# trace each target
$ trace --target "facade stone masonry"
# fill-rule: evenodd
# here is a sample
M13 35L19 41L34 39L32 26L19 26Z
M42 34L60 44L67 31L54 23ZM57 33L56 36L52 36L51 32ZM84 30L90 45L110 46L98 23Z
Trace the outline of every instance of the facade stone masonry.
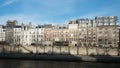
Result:
M49 24L33 26L31 22L27 25L24 24L18 25L18 22L16 20L12 21L8 20L7 23L7 25L3 27L1 24L0 29L0 41L3 42L3 41L9 44L14 45L51 45L49 46L55 45L59 45L57 44L68 46L86 46L97 47L95 46L104 47L118 47L119 45L119 28L117 16L96 16L94 20L92 19L84 18L78 19L71 21L68 22L68 24L64 24L56 25Z

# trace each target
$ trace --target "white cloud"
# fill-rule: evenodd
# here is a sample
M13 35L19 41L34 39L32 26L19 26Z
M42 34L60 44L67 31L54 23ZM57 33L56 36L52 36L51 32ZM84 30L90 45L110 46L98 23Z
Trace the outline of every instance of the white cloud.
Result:
M1 5L0 4L0 8L11 4L16 1L18 0L6 0L6 2Z
M6 15L0 16L0 23L4 23L4 25L6 21L9 20L14 20L14 19L18 20L19 23L25 22L26 23L30 22L30 21L36 24L48 24L52 23L51 24L59 23L63 24L62 23L67 23L69 20L74 19L74 20L78 18L94 18L96 16L110 15L110 14L114 15L116 11L116 9L115 11L113 7L112 9L110 8L114 6L116 7L115 5L111 5L111 2L107 4L100 9L96 11L93 10L93 12L89 12L88 14L85 14L81 16L80 14L75 15L77 16L73 15L72 15L72 11L74 15L75 13L73 12L78 11L73 9L76 7L74 6L76 3L78 1L83 3L86 0L19 0L19 3L23 5L20 5L21 9L21 13L20 11L19 14L14 14L14 13ZM0 5L0 7L3 7L11 4L15 2L17 0L7 0L4 4ZM62 16L67 16L65 17L61 18ZM64 20L66 21L64 22L63 20ZM79 10L81 9L77 9ZM67 17L68 15L69 17ZM71 15L72 17L70 17ZM60 21L61 19L62 21Z
M44 0L17 0L18 1L23 5L19 6L21 7L21 13L20 11L18 15L18 13L16 14L14 13L6 15L0 16L0 22L1 22L5 23L7 20L11 20L12 18L12 20L16 19L17 20L21 23L22 22L29 22L29 21L40 24L44 24L45 22L45 24L49 23L53 24L57 23L61 23L62 22L58 20L60 16L64 15L62 16L64 16L73 12L74 11L73 8L74 3L75 5L76 0L46 0L48 1ZM16 0L7 0L5 3L0 6L1 7L3 7L11 4L16 1ZM63 21L62 23L64 23Z

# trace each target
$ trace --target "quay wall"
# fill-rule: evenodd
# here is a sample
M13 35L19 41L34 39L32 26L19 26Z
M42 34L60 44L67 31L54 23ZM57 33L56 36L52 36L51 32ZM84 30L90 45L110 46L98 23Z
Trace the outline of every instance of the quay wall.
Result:
M28 45L20 46L16 46L4 45L0 45L0 53L31 53L35 54L33 53L44 54L62 54L77 55L105 55L114 56L118 56L120 53L120 49L119 49L115 47L81 47L73 46L75 47L61 46L26 46Z

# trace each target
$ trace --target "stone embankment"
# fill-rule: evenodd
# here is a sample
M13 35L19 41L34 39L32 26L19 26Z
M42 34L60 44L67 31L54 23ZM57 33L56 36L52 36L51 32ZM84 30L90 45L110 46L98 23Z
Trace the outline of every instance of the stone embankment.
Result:
M51 60L49 59L54 60L74 60L89 61L113 61L113 60L118 62L119 61L120 63L120 58L119 54L120 49L119 49L115 47L79 47L75 46L77 47L60 46L16 46L4 45L0 45L0 58L11 58L9 57L14 58L20 58L18 59L22 58L37 59L47 59Z
M5 46L1 45L0 46L0 53L13 53L11 52L18 53L16 52L23 53L39 53L54 54L63 54L78 55L105 55L114 56L118 56L119 54L120 49L119 49L115 47L75 47L61 46L15 46L3 45Z

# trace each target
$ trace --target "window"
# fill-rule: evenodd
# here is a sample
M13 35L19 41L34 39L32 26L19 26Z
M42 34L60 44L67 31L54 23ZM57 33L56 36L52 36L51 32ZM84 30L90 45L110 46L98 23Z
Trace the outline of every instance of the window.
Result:
M109 40L105 39L105 42Z
M115 22L111 22L110 25L115 25Z
M99 28L99 30L102 30L102 28Z
M5 30L2 31L5 32Z
M114 19L110 19L110 22L114 22Z
M107 32L109 31L104 31L105 34L109 33Z
M99 42L103 41L101 40L103 39L98 39Z
M116 31L113 31L113 34L116 34Z
M99 34L102 34L102 31L100 31Z
M109 23L107 22L105 23L103 24L105 25L109 25Z
M108 28L105 28L106 31Z
M103 23L99 22L101 23L98 23L99 26L103 25Z

